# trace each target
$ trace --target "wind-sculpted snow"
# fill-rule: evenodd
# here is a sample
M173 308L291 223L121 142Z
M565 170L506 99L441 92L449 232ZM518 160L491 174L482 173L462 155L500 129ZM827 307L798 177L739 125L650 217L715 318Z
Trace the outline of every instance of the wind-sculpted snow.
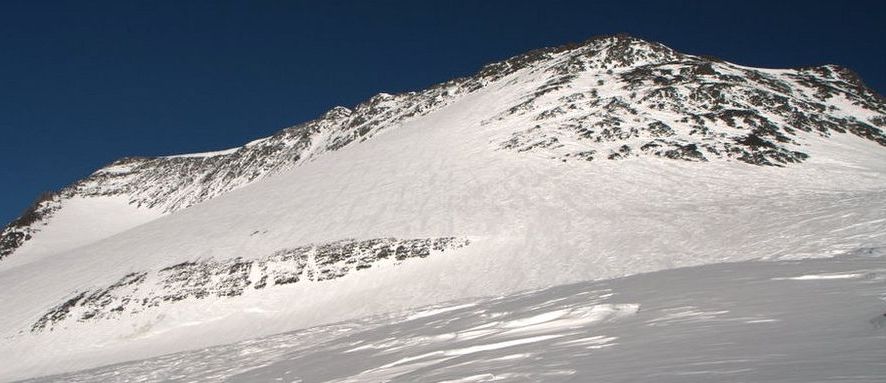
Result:
M612 382L631 381L654 382L767 381L790 382L831 381L878 382L886 381L886 305L882 300L886 266L883 258L850 256L836 259L726 264L665 271L608 281L580 283L498 297L458 301L212 347L33 380L27 382L340 382Z
M158 306L188 299L200 299L210 297L236 297L253 290L257 290L295 283L302 280L321 281L340 278L352 272L370 268L378 262L389 261L398 263L410 258L423 258L468 245L469 240L450 237L439 238L402 240L391 238L383 238L360 241L348 240L281 250L265 258L254 260L246 260L239 258L221 261L211 259L180 263L152 272L129 273L108 287L74 293L72 297L50 310L32 325L31 332L38 332L62 325L67 321L85 321L103 319L112 319L141 312Z

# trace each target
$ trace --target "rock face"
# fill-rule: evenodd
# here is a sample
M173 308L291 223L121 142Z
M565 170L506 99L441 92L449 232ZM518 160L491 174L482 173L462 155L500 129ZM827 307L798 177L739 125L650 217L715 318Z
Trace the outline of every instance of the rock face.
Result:
M201 299L211 297L233 297L243 295L248 289L257 290L295 283L302 280L321 281L339 278L356 271L369 268L380 262L387 261L397 264L409 258L423 258L449 250L464 247L470 243L467 239L445 237L441 238L409 239L380 238L360 241L346 240L281 250L262 259L248 260L238 258L226 260L200 260L185 262L154 271L132 272L109 286L75 293L69 298L40 317L31 327L31 332L51 331L53 327L63 325L70 321L81 322L115 318L124 315L138 313L148 308L190 299Z
M884 99L864 86L854 74L844 68L829 66L791 70L767 70L744 67L712 59L681 54L664 47L629 38L615 38L591 43L569 51L550 65L538 66L531 69L549 74L550 81L519 104L490 121L520 121L511 138L501 144L502 149L540 152L557 159L612 160L649 155L664 158L691 161L732 159L755 165L778 166L802 162L808 158L798 139L808 133L828 137L835 132L849 132L886 146L886 137L881 130L886 124Z
M596 161L648 156L684 161L734 160L761 166L785 166L801 163L809 157L803 147L805 138L847 132L886 146L886 101L847 69L831 65L798 69L776 70L748 68L710 58L682 54L660 44L621 35L599 37L577 44L537 50L483 67L476 75L444 82L422 91L394 95L380 94L351 109L337 106L318 119L284 129L276 134L227 151L166 157L120 159L67 188L42 198L22 216L0 232L0 260L12 254L41 228L66 199L76 196L124 196L132 205L168 212L184 209L356 142L366 141L382 130L395 127L412 118L433 113L469 93L494 84L525 88L521 101L486 119L487 124L506 124L514 133L506 139L490 143L501 150L538 155L561 161ZM521 83L524 75L542 73L547 80L543 84Z

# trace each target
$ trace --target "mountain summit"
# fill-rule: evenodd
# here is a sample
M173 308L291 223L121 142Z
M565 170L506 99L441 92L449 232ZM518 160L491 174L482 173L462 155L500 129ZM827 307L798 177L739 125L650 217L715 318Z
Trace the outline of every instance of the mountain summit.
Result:
M377 95L352 108L336 107L318 118L225 151L168 156L123 158L55 193L45 195L0 233L0 337L0 376L27 377L35 371L60 372L152 356L446 301L697 265L757 259L794 259L854 253L886 245L883 211L886 207L886 101L847 69L832 65L794 69L759 69L677 52L663 45L623 35L596 37L583 43L536 50L484 67L473 76L451 80L417 92Z

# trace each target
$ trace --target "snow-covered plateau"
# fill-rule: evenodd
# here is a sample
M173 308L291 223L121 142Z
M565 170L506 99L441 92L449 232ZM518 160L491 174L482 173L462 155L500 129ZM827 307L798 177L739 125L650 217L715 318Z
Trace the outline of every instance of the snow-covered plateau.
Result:
M163 157L122 158L62 190L43 196L0 235L0 382L34 378L59 381L519 381L885 381L886 370L886 102L849 71L833 65L796 69L758 69L687 54L628 36L606 36L578 44L534 51L485 67L474 76L452 80L415 93L380 94L353 108L336 107L317 119L229 150Z

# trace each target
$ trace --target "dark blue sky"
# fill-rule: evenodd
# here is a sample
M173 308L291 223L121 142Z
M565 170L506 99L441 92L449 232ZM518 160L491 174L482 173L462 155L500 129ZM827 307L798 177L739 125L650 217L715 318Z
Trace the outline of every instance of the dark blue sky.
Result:
M831 1L827 2L735 1L719 5L712 1L535 1L407 1L399 2L167 1L51 2L6 0L0 4L0 194L0 221L7 222L19 214L41 191L59 189L118 157L133 155L161 155L229 148L317 116L335 105L352 106L376 93L415 90L455 77L472 73L485 64L536 48L583 40L594 35L624 32L663 43L683 52L711 55L751 66L784 67L837 63L851 68L881 94L886 93L886 1Z

